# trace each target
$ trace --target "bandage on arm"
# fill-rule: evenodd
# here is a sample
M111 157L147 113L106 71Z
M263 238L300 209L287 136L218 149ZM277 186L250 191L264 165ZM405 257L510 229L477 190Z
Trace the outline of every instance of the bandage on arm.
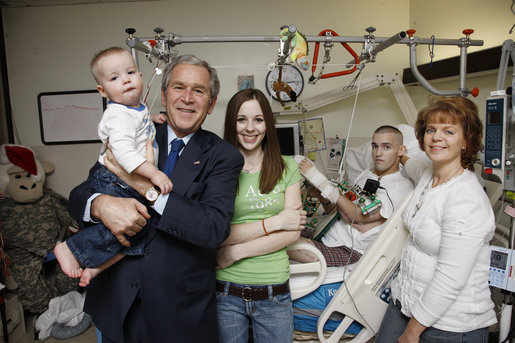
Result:
M339 196L339 192L337 188L331 184L329 180L314 166L313 166L304 173L304 177L315 187L321 191L321 196L327 199L334 204L337 202Z

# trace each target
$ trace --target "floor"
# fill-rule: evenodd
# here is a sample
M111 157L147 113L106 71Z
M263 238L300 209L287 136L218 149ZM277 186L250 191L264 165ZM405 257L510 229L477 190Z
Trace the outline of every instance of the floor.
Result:
M31 318L29 314L29 318L25 317L26 325L26 334L15 341L9 340L9 342L14 343L34 343L38 342L51 343L97 343L97 336L96 331L94 326L92 325L85 331L79 335L68 339L64 339L48 338L44 340L38 340L34 333L33 327L34 327L35 318ZM494 343L498 342L498 332L492 332L489 338L489 342ZM317 341L305 341L301 343L319 342ZM374 343L374 338L368 341L368 343ZM1 336L0 341L3 341Z
M23 340L20 340L14 343L33 343L37 342L52 343L97 343L96 330L92 324L85 332L78 336L67 339L61 340L62 339L49 338L43 341L37 340L32 339L32 340L29 339L27 333L27 339ZM497 335L491 335L489 342L496 343L499 341ZM373 343L374 339L373 338L367 343Z
M95 327L92 324L87 330L80 335L67 339L60 339L50 338L44 341L46 343L96 343L97 339ZM34 341L37 342L42 342L40 341Z
M37 342L54 343L97 343L97 339L95 327L92 325L85 331L81 334L77 336L66 339L58 339L50 337L44 340L38 340L33 330L35 318L30 318L30 315L28 319L26 316L26 334L15 342L9 341L11 343L33 343ZM0 342L2 339L0 336Z

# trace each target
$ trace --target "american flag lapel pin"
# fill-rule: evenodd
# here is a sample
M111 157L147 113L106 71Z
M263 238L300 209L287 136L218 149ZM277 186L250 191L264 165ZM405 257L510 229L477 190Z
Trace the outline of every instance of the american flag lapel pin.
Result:
M200 163L200 161L196 161L192 164L197 165L201 164Z

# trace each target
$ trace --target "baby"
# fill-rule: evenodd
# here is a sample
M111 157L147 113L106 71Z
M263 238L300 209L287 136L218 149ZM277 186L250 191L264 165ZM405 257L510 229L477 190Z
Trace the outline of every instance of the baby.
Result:
M145 156L147 142L154 139L155 129L153 121L161 125L167 120L164 114L150 115L148 109L141 101L143 86L142 76L130 52L118 47L112 47L97 53L90 64L92 73L97 83L97 89L102 96L110 100L98 126L99 136L103 143L98 161L103 166L94 173L92 185L96 193L136 198L143 203L145 199L132 189L104 166L104 156L108 144L117 162L129 173L134 173L148 178L163 195L172 191L172 184L168 176L162 172L153 164L146 161ZM66 240L57 244L54 252L63 271L70 277L80 277L79 285L83 287L89 284L91 279L126 255L143 255L143 231L130 238L130 247L123 247L107 227L100 223L79 232ZM157 144L153 142L154 156L157 156ZM81 264L85 265L86 269L81 269Z

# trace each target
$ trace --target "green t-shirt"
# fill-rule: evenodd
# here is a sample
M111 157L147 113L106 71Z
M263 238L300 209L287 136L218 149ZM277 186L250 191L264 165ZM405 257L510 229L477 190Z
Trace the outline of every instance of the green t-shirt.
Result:
M286 167L282 178L270 194L261 194L259 191L259 182L260 172L252 173L247 173L241 172L239 177L238 192L235 201L235 212L230 224L240 224L258 221L278 214L284 209L284 198L286 188L300 181L301 177L297 163L291 157L283 156ZM276 252L264 255L243 259L226 268L217 271L217 278L218 280L250 285L262 285L277 284L285 282L289 279L289 261L285 248Z

